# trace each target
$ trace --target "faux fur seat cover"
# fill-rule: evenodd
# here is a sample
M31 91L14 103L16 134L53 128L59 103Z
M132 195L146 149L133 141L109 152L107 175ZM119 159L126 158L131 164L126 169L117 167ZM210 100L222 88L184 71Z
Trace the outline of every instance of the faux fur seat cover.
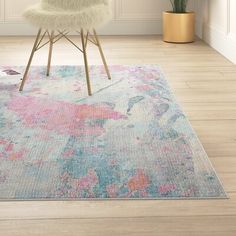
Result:
M71 30L90 29L97 28L107 22L111 17L112 13L111 11L110 0L40 0L42 2L29 8L25 11L24 16L30 23L40 28L53 30L65 30L63 29Z

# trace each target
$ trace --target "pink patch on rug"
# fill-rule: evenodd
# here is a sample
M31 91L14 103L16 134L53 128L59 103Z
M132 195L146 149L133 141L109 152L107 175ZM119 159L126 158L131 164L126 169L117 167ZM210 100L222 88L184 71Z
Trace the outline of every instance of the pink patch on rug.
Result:
M171 148L167 146L164 146L162 149L163 153L167 153L171 151Z
M38 92L38 93L42 90L39 88L34 88L30 91L33 93L34 92Z
M194 194L194 190L193 189L189 189L185 191L182 195L182 197L189 197L193 195Z
M9 152L13 151L14 145L11 143L9 143L5 148L6 153L7 152Z
M86 104L80 105L63 102L44 100L39 98L33 97L25 97L14 97L8 104L8 109L14 111L21 118L23 122L26 127L36 128L39 127L50 131L54 131L60 134L65 135L71 135L75 136L82 135L101 135L104 131L103 127L99 123L92 125L88 122L99 120L106 120L113 119L111 120L127 119L127 117L118 112L113 111L113 110L109 105L103 104L99 104L88 105Z
M73 156L75 154L75 150L68 150L64 152L63 155L65 158L69 158Z
M18 151L11 151L3 153L0 153L0 157L4 157L8 159L9 160L19 160L23 159L25 152L25 150L22 150Z
M160 186L158 190L158 192L162 194L166 194L170 192L175 190L176 189L176 185L174 184L164 184Z
M140 91L147 91L155 89L151 86L149 85L139 85L141 86L137 86L136 89L138 89Z
M109 163L112 167L113 166L117 165L117 160L113 159L109 161Z
M110 198L116 198L118 194L119 190L118 186L114 184L110 184L112 185L108 185L106 188L108 194Z
M0 139L0 145L4 145L7 144L7 141L3 139Z
M19 160L23 158L25 153L25 151L23 150L19 150L21 151L11 153L8 159L11 160Z
M76 190L77 194L78 192L81 193L83 191L88 191L91 198L92 197L94 196L93 189L98 183L98 177L95 171L91 169L92 170L89 170L87 175L75 180L74 181L74 186Z
M0 145L3 145L3 149L2 150L4 151L0 152L0 156L1 158L5 158L9 160L18 160L23 158L26 151L24 148L20 150L15 150L16 148L14 144L15 143L12 143L8 141L1 139L0 141Z

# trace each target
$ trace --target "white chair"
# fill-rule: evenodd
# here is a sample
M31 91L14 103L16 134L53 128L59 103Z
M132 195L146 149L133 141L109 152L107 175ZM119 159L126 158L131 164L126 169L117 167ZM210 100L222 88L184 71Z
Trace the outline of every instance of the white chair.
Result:
M31 7L25 11L24 16L30 23L38 27L39 29L27 66L23 78L20 88L22 92L31 64L32 60L36 51L37 51L49 43L49 50L47 70L47 77L50 73L51 61L53 46L56 42L62 38L65 38L83 53L88 91L88 93L91 97L92 93L90 81L88 61L87 56L87 45L89 41L98 46L108 78L111 79L111 77L99 39L96 32L96 28L107 22L111 17L111 11L110 0L41 0L40 3ZM72 30L80 34L82 47L80 47L71 40L68 35ZM44 40L48 34L49 39L44 44Z

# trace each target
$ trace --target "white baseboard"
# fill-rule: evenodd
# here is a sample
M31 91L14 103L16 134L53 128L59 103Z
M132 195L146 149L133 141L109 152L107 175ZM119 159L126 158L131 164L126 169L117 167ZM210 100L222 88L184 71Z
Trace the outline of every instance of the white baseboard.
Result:
M208 25L204 25L203 39L212 47L222 54L231 61L236 64L236 38L234 35L228 34L225 33L220 30Z
M161 34L162 32L162 20L142 21L121 20L117 21L112 21L101 30L98 31L102 35L148 35ZM0 35L3 36L9 36L30 35L35 35L37 29L25 23L19 23L13 22L15 23L0 23Z

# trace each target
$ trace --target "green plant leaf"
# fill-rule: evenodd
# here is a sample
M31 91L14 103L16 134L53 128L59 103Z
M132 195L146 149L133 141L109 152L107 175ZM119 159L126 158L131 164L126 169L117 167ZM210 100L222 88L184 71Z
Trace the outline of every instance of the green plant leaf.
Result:
M187 9L188 0L170 0L173 10L174 13L186 13Z

